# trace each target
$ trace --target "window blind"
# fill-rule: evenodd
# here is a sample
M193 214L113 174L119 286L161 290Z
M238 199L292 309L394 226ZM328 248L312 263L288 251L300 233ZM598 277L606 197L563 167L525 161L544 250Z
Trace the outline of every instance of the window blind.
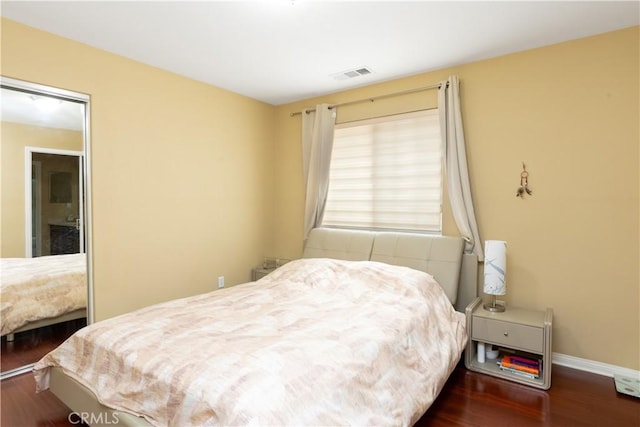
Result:
M354 228L441 232L442 164L440 129L437 109L433 109L337 125L335 130L330 172L330 181L323 225Z

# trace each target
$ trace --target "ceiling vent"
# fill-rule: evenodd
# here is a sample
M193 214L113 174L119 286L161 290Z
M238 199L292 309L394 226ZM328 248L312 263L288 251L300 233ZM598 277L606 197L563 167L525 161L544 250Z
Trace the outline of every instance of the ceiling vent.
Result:
M336 80L344 80L353 78L370 74L373 72L369 68L365 67L360 67L355 69L354 69L337 73L330 75Z

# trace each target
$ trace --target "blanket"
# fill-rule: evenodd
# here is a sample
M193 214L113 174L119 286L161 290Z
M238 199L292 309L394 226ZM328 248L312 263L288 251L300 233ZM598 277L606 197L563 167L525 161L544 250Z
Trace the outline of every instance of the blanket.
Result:
M303 259L288 263L258 281L155 305L93 324L81 330L35 365L34 371L38 391L49 388L49 368L55 366L91 390L100 402L112 408L141 416L156 426L247 425L413 425L430 406L458 361L467 340L463 314L455 312L442 289L430 275L413 269L368 261L359 262L323 259Z

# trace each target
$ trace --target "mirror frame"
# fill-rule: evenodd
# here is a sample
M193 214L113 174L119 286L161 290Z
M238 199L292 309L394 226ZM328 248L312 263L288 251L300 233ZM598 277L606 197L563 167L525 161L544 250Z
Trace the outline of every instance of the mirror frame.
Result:
M82 93L31 82L0 76L0 87L8 89L43 95L74 102L79 102L85 104L83 122L83 157L84 201L84 235L86 240L85 249L87 260L87 324L94 323L93 263L92 225L91 164L90 121L90 95ZM0 380L31 371L35 363L32 363L9 371L0 373Z

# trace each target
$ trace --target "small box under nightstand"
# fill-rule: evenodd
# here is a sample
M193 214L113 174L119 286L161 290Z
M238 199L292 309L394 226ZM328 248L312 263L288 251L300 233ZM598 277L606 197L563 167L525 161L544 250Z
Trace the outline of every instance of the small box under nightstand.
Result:
M481 298L477 298L465 309L467 329L469 336L465 357L465 366L471 370L506 379L542 389L549 389L551 385L552 355L552 325L553 311L549 308L544 311L540 311L509 307L503 312L491 312L483 308ZM534 358L540 361L540 371L538 377L532 377L521 372L510 372L499 366L498 362L504 354L513 355L523 355L529 358ZM489 344L500 349L500 354L497 359L487 359L483 362L479 361L477 355L478 343Z

